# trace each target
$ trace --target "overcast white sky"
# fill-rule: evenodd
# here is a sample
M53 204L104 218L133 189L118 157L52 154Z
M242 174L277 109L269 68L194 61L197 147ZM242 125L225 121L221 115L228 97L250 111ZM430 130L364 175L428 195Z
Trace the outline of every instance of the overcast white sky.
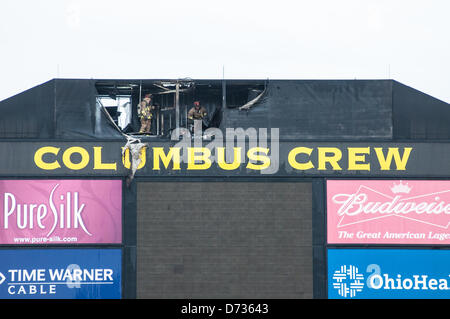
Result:
M53 78L133 78L152 79L189 77L194 78L222 78L223 65L225 69L225 78L314 79L394 79L450 103L450 0L316 0L302 1L273 0L269 1L223 0L160 1L156 0L0 0L0 100L4 99Z

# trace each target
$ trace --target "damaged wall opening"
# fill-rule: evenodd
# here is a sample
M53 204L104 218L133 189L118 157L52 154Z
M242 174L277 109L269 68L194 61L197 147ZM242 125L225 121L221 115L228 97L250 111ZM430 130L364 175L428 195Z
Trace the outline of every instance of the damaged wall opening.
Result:
M312 187L310 182L137 182L137 298L313 298L312 229Z
M130 131L130 128L132 116L132 99L130 95L121 95L113 97L107 96L97 95L97 103L101 103L105 107L107 111L110 115L116 125L124 132Z
M199 101L201 106L206 109L207 114L203 120L203 128L221 127L223 108L234 109L238 113L240 107L244 106L264 92L267 82L259 80L245 81L195 80L186 79L182 80L139 80L129 81L121 80L97 81L95 85L97 92L97 101L103 103L112 119L122 132L134 135L140 135L140 120L137 109L140 102L147 94L151 94L153 108L149 136L170 137L171 132L178 126L192 129L189 125L189 112L194 106L194 101ZM123 103L120 99L128 96L130 104L125 105L131 112L130 118L121 107ZM127 119L126 125L121 125L121 117Z

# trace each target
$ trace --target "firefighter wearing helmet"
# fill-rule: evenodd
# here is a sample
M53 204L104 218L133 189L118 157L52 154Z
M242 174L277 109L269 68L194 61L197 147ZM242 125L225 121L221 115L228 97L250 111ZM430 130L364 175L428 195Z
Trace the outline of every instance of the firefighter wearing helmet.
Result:
M200 102L199 101L195 101L194 103L194 107L191 108L188 113L188 119L191 120L201 120L205 118L207 114L207 113L206 109L202 106L200 106Z
M151 127L151 123L153 115L152 112L155 108L151 103L152 98L151 94L146 94L143 100L139 103L138 108L138 115L140 119L141 124L140 133L150 133Z

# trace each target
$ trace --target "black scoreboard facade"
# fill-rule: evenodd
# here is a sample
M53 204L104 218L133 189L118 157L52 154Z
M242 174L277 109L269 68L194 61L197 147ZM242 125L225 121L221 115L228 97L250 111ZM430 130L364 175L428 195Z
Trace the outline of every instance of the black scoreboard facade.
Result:
M450 156L449 105L394 81L192 80L194 88L184 82L155 80L65 80L55 79L0 103L3 114L0 136L0 193L1 197L0 252L8 262L0 262L0 298L159 299L315 299L338 298L448 298L445 269L432 266L446 261L450 236ZM97 98L98 96L129 96L133 108L144 93L152 93L159 104L152 134L142 135L120 131ZM208 127L197 136L183 121L183 115L199 99L210 114ZM139 124L134 109L130 124L137 132ZM174 134L174 123L185 126L184 134ZM128 148L132 139L142 144L139 149ZM24 119L20 114L26 110L37 116ZM180 85L170 92L172 82Z

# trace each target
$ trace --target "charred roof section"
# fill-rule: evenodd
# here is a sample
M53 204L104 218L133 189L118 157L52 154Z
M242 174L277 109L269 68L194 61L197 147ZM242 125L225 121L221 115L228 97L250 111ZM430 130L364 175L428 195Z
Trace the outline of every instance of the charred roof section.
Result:
M115 100L124 96L128 97L131 105L131 118L128 132L138 132L139 120L136 113L136 106L144 95L150 93L157 107L150 138L167 139L175 126L186 126L186 114L196 100L207 109L209 127L230 128L279 128L280 140L347 140L351 141L366 140L450 140L450 105L412 88L392 80L198 80L188 79L134 80L54 79L0 102L0 139L18 139L92 140L96 139L113 140L123 139L123 135L115 122L118 111L111 105L107 113L99 101L99 97L106 97Z

